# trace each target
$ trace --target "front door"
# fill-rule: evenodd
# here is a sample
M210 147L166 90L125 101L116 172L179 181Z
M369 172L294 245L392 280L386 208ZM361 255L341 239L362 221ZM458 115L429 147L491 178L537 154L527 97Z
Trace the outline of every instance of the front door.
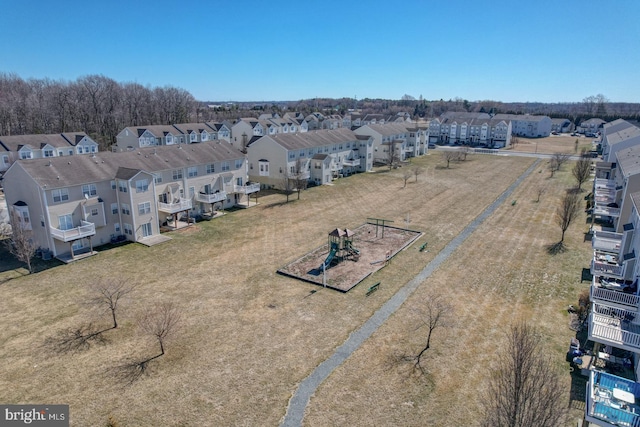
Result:
M152 227L151 223L144 223L146 224L142 224L142 229L143 237L147 237L152 235Z

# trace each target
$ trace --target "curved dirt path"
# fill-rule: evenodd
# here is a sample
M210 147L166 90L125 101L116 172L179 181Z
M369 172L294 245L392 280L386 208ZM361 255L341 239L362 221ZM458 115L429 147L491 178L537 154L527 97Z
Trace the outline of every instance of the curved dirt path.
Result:
M433 260L417 275L400 289L356 331L352 332L346 341L327 359L316 367L312 373L301 382L291 398L284 418L280 427L298 427L302 426L305 410L312 396L320 384L340 365L394 313L418 287L425 280L497 209L538 165L542 160L538 159L490 205L443 248Z

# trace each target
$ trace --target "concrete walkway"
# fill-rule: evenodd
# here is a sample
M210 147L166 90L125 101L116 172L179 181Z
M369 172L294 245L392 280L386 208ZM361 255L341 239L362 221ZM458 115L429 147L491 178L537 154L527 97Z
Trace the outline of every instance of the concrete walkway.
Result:
M437 256L415 277L401 288L377 311L358 329L326 360L316 367L312 373L300 383L289 402L286 414L280 427L298 427L302 425L305 409L319 385L340 365L394 313L417 288L424 281L490 216L512 193L532 171L536 169L542 160L538 159L510 186L490 205L439 252Z

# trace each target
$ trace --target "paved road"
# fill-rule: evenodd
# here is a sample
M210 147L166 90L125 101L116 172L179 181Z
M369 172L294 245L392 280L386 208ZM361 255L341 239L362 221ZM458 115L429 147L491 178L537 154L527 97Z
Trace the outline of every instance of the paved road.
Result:
M305 410L311 397L322 382L340 365L394 313L417 288L426 279L504 202L529 174L537 167L541 160L537 160L510 186L489 206L440 251L436 257L415 277L401 288L377 311L358 329L352 333L344 343L327 359L315 368L313 372L300 383L289 402L288 408L280 427L298 427L302 425Z

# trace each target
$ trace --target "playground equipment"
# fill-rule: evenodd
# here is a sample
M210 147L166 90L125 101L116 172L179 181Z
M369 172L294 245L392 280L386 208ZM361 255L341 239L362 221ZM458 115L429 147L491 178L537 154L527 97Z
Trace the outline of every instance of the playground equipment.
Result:
M360 255L360 251L353 246L353 237L355 233L348 229L344 229L336 228L328 234L328 241L329 253L324 262L320 265L319 270L323 270L329 268L331 264L334 260L340 262L346 259L351 259L355 261L358 261Z

